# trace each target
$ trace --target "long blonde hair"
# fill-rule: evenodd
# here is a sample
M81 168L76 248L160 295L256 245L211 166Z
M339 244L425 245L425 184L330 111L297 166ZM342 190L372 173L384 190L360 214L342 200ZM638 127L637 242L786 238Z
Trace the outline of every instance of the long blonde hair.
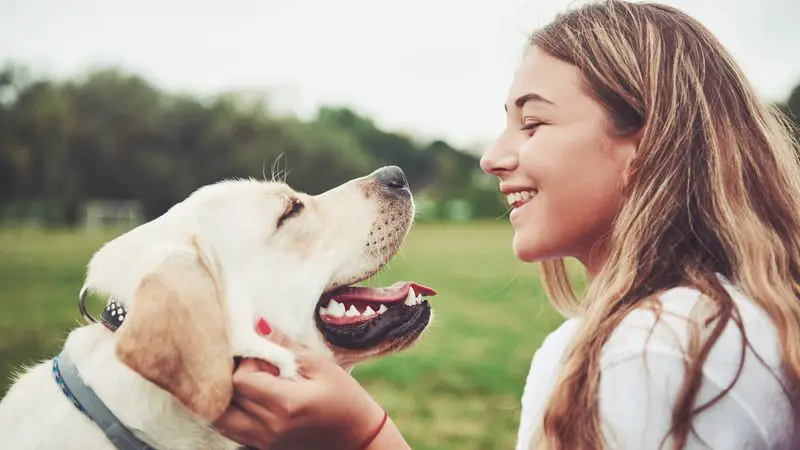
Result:
M604 449L598 406L599 362L602 347L624 316L658 293L677 285L693 286L714 302L715 314L705 333L695 333L694 345L687 350L687 372L673 411L671 435L674 449L683 448L692 429L692 419L709 404L696 404L704 361L725 327L734 322L747 340L736 307L715 274L726 275L765 310L777 326L785 369L785 388L795 405L800 379L800 163L786 120L762 103L736 63L708 30L683 12L660 4L603 1L568 11L532 36L531 43L556 58L577 66L583 76L586 88L607 110L613 133L639 133L640 143L627 175L621 208L606 243L607 259L587 288L583 301L575 298L563 260L543 262L543 274L550 300L565 316L583 316L582 325L570 347L532 448L563 449Z

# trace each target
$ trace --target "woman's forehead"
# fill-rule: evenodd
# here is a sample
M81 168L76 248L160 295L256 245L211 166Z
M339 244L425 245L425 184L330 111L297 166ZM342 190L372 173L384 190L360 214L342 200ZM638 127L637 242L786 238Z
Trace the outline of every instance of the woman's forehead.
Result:
M542 99L546 101L536 101L535 104L555 106L571 104L583 97L588 97L582 88L582 81L580 72L577 67L553 57L547 54L536 47L532 47L526 54L516 72L510 88L506 103L506 107L510 110L522 106L519 100L527 97L537 100Z

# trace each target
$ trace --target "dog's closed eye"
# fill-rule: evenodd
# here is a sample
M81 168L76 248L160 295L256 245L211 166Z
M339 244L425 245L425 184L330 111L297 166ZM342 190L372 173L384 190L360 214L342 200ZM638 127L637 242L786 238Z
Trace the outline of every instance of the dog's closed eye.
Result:
M301 213L305 206L301 200L297 198L292 198L288 201L286 209L283 213L279 218L277 224L277 228L279 228L283 225L285 221Z

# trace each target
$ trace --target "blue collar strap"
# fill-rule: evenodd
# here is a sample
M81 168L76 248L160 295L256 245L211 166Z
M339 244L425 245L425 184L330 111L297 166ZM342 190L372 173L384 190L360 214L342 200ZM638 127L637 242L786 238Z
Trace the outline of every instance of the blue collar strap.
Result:
M53 359L53 376L66 397L70 399L75 406L100 427L111 442L120 450L156 450L134 436L132 432L122 424L120 420L109 410L95 392L82 381L75 366L64 352Z

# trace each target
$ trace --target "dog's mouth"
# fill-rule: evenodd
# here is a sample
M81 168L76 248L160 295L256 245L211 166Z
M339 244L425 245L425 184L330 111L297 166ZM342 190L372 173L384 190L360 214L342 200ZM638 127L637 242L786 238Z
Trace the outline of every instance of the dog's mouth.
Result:
M315 316L317 326L325 339L332 345L343 349L356 350L370 349L387 341L414 338L426 328L431 316L431 308L426 298L437 294L433 289L415 282L398 282L390 286L375 288L350 286L337 289L324 294L317 305Z

